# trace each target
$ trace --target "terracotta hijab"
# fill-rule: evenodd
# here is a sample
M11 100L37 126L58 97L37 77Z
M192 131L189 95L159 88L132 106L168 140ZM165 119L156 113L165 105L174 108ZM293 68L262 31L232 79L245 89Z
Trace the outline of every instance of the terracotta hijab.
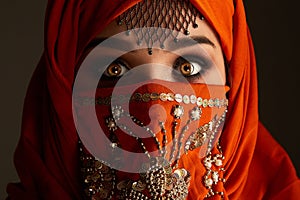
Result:
M57 1L49 0L47 8L45 26L45 48L44 53L32 77L25 100L21 137L15 153L14 161L20 178L20 183L9 184L7 190L9 199L61 199L68 200L83 199L83 194L80 176L78 149L78 138L72 116L72 89L75 67L78 63L88 43L111 21L127 9L135 4L138 0L117 1L105 0L83 0ZM224 54L230 62L231 88L229 94L229 111L227 117L226 125L221 137L221 144L223 148L225 159L225 199L298 199L300 194L300 183L295 170L289 158L283 149L273 139L268 132L261 124L258 116L257 83L255 58L251 38L246 21L242 0L229 1L191 0L194 5L203 15L219 35ZM204 195L200 193L204 186L198 183L191 192L188 199L202 199ZM194 166L193 162L186 161L188 165Z

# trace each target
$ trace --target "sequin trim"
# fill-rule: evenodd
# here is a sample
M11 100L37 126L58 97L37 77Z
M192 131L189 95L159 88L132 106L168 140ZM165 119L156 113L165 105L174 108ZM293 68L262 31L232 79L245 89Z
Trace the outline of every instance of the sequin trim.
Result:
M194 95L185 95L169 93L145 93L143 94L139 93L135 93L132 95L124 95L114 96L114 99L110 96L106 97L99 97L95 99L94 98L84 97L78 98L76 99L79 104L84 105L94 105L92 104L101 105L110 105L112 100L115 104L116 103L122 104L127 102L128 100L132 102L141 102L158 101L163 101L163 102L167 101L172 102L174 101L178 103L189 104L194 104L201 107L205 108L206 107L227 107L228 105L228 99L213 98L207 99L201 97L197 97Z

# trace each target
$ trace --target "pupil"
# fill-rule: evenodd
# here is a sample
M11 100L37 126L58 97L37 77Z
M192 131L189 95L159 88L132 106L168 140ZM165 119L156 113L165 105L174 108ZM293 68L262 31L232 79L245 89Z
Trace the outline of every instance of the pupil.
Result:
M121 69L120 66L119 66L115 64L113 65L109 68L108 69L108 74L111 76L117 76L121 73Z
M114 66L112 70L114 74L118 74L119 70L120 69L116 66Z
M183 65L181 67L181 71L183 75L190 75L192 72L192 67L190 63L183 63Z
M191 71L190 66L191 65L185 64L184 67L184 71L189 72Z

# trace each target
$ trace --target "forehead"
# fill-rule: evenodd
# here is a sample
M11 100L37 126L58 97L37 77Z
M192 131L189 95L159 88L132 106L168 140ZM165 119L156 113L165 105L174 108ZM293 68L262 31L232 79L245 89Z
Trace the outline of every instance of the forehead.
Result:
M196 37L200 36L204 36L208 38L210 40L218 47L219 45L219 41L218 37L214 31L206 21L199 18L198 19L197 17L196 22L199 26L197 28L193 28L191 24L188 28L188 29L190 33L187 37L195 38ZM115 35L120 33L124 33L124 37L126 40L126 33L128 30L126 26L118 24L118 19L116 19L113 21L100 32L97 36L97 38L109 38ZM182 37L183 33L180 33L182 34L178 34L179 38ZM168 36L171 37L171 41L173 41L173 40L172 36ZM138 29L142 27L136 27ZM173 30L169 29L171 30L169 31L175 31ZM138 40L138 38L135 39Z
M188 32L188 28L191 23L193 26L197 26L195 21L197 16L198 17L202 18L202 16L198 10L191 4L189 0L143 0L127 10L121 14L118 18L118 24L126 26L127 30L129 29L145 27L156 27L167 28L178 31Z
M107 38L118 33L126 31L128 33L134 29L148 27L156 27L157 29L149 31L149 28L147 31L139 30L135 32L137 39L137 43L146 41L151 49L152 43L160 43L161 46L164 46L164 41L172 39L176 40L180 33L193 37L198 36L206 36L215 43L219 43L217 37L213 30L209 26L204 19L201 13L187 0L143 0L120 15L103 30L98 36L100 38ZM165 30L157 30L160 28Z
M168 45L172 45L172 41L177 41L183 37L189 37L193 38L200 37L205 37L219 49L222 51L220 45L219 40L213 29L209 25L198 10L194 8L192 4L187 0L145 0L126 10L106 27L102 31L97 37L101 41L106 38L113 36L122 32L123 33L123 41L127 40L127 44L129 43L140 46L141 44L149 50L149 54L152 54L152 48L154 47L163 49ZM135 35L135 39L132 37L127 37L124 35Z
M120 15L118 19L120 25L122 24L126 25L127 29L131 29L139 27L156 27L167 28L173 30L180 31L188 35L189 33L188 28L191 23L193 27L197 27L196 21L196 17L203 18L201 13L191 4L189 0L145 0L140 2L134 6L130 8Z

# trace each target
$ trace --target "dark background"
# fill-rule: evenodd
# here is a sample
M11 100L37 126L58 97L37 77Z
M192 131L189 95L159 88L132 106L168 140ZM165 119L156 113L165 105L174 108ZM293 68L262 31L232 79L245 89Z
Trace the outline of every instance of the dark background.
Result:
M296 168L299 176L300 174L300 142L299 138L300 134L299 128L300 122L300 107L297 102L297 98L300 92L300 75L299 71L300 65L300 34L299 27L300 23L299 19L299 6L296 5L297 1L293 0L280 1L278 0L269 0L257 1L245 0L245 5L248 22L252 36L256 53L258 75L259 81L259 105L260 119L270 131L275 138L285 149L289 154Z
M273 135L286 150L289 154L297 169L299 175L300 169L300 155L298 135L300 135L298 127L300 124L299 117L300 111L296 95L299 93L299 76L298 72L300 67L299 61L300 57L299 20L299 11L296 5L296 0L285 0L284 2L277 0L251 1L245 1L249 25L251 30L256 51L259 79L259 94L260 118ZM18 180L15 170L13 166L12 158L19 136L23 101L28 84L34 68L37 64L42 52L43 46L43 24L46 0L33 1L33 0L8 0L0 2L0 17L1 27L0 31L1 59L1 82L0 86L1 96L0 100L1 110L0 121L1 125L0 154L1 161L0 170L0 199L5 198L5 188L7 183Z

